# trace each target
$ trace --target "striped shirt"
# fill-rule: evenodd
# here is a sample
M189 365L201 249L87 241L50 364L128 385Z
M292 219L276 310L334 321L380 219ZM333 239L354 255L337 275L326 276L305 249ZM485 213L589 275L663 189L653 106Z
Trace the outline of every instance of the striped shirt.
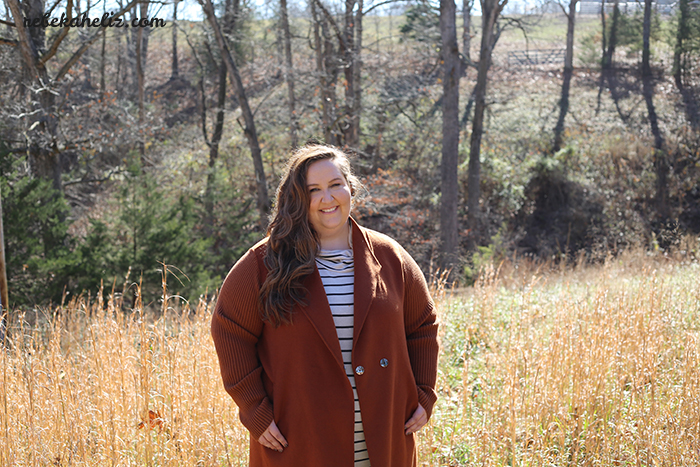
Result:
M315 259L329 303L340 344L345 371L353 390L355 411L354 418L355 423L354 434L354 467L369 467L370 465L364 433L351 356L353 344L354 308L354 263L352 249L346 250L321 250Z

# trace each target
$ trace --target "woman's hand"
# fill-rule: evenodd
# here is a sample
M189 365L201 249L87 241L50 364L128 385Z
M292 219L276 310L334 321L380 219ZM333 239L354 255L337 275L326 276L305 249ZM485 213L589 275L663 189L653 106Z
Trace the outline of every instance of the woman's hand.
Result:
M405 429L405 434L409 435L416 432L422 428L426 424L428 420L427 413L420 403L417 408L414 412L412 416L406 423L404 427Z
M258 438L259 443L268 448L281 452L289 445L286 440L279 430L276 424L273 420L269 426L263 434Z

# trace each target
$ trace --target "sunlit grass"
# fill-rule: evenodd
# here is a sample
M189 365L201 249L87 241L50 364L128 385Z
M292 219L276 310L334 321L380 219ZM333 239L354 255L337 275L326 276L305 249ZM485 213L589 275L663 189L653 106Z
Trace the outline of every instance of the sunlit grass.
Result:
M696 465L700 459L700 388L698 334L700 330L700 268L696 262L634 256L609 260L602 266L547 270L504 263L499 271L486 271L475 287L452 294L437 285L434 290L440 306L442 351L438 381L439 400L430 423L419 435L419 465L509 465ZM247 465L247 433L237 420L237 409L221 385L217 360L208 330L213 303L204 301L183 307L172 297L156 311L146 311L137 298L131 310L122 305L121 294L106 291L95 299L79 298L63 306L44 311L31 327L29 316L15 318L7 348L2 354L2 417L0 439L0 466Z

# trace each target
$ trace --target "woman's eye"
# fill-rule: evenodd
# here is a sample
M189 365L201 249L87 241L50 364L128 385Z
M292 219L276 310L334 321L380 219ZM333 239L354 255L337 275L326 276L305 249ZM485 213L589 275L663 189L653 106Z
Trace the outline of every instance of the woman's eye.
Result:
M335 183L330 186L333 188L338 187L342 185L339 183Z
M319 189L317 188L312 188L308 191L311 193L313 193L319 191Z

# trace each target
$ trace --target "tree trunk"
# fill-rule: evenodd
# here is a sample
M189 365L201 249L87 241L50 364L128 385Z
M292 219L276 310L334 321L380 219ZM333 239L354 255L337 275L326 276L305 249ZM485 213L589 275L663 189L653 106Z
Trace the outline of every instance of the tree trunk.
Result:
M297 136L298 122L295 107L295 94L294 87L293 64L291 46L291 35L289 25L287 6L287 0L280 0L281 20L281 25L283 34L284 48L284 57L285 63L284 68L288 91L288 101L290 116L290 141L292 149L298 146Z
M267 214L269 210L269 201L264 167L253 114L250 108L238 69L230 52L218 23L211 0L201 0L204 12L214 32L221 54L233 83L238 100L241 107L242 115L245 123L244 132L249 144L255 170L258 199L257 205L260 216L260 224L264 231L267 225Z
M359 147L360 143L360 132L361 112L362 84L361 80L362 64L362 44L364 5L363 0L357 0L358 4L358 10L355 16L355 43L353 47L353 70L354 96L352 116L351 122L353 127L354 147Z
M29 72L29 79L39 87L38 96L31 95L33 105L38 112L34 112L29 122L29 156L30 168L33 174L41 178L52 180L53 187L57 190L62 190L60 158L56 143L57 125L55 103L55 96L50 88L51 81L45 66L39 59L39 51L44 48L44 28L25 28L21 7L17 0L7 0L7 4L12 13L19 40L20 51L25 65ZM43 2L32 1L23 5L29 21L40 20L43 16Z
M144 50L144 28L138 26L137 30L136 51L136 61L138 101L138 109L139 139L138 146L141 158L141 165L143 166L145 162L145 146L143 126L145 121L145 97ZM140 3L140 10L141 18L146 17L148 6L148 2Z
M441 266L445 269L453 269L458 265L459 257L458 212L459 189L458 180L459 110L459 86L461 65L457 43L456 26L456 9L454 0L440 0L440 25L442 48L443 72L443 95L442 104L443 110L441 176L441 198L440 219L441 241Z
M468 226L469 230L468 245L469 249L473 251L480 240L481 232L481 215L479 203L480 197L480 148L483 131L484 114L486 105L485 101L488 79L488 71L491 64L492 54L497 38L495 29L498 17L507 1L500 3L496 0L481 0L482 14L482 34L476 86L474 92L474 98L475 106L470 145L468 172L468 197L467 201L468 213Z
M104 96L106 88L105 70L106 60L106 33L107 29L103 27L102 32L102 39L100 61L100 100L104 99Z
M561 149L565 120L569 107L569 101L570 85L573 72L573 55L574 39L576 7L578 0L570 0L568 12L565 12L567 19L567 35L566 42L565 63L563 73L563 81L559 105L560 109L559 116L554 131L554 138L553 151L555 153Z
M215 221L214 212L214 202L215 166L219 156L219 150L220 142L222 138L225 112L227 69L226 64L222 61L219 71L219 78L217 102L217 115L211 140L209 143L209 159L207 181L205 196L205 221L204 232L207 237L211 235L212 229Z
M171 75L171 80L177 79L179 76L178 49L177 48L177 30L178 26L177 19L177 10L178 4L180 0L173 0L173 13L172 36L172 52Z
M668 179L669 167L663 147L665 142L658 125L658 119L653 101L654 88L652 72L650 62L650 36L651 28L652 0L645 0L644 5L643 34L642 65L642 69L643 93L648 113L649 122L654 139L654 165L657 177L656 184L656 196L657 212L660 218L664 220L668 218L669 214L668 197Z
M316 1L312 0L310 4L314 28L314 41L316 52L316 67L319 79L321 106L321 121L325 143L340 145L341 141L335 127L336 94L335 87L338 73L334 47L329 35L327 18L317 11Z
M222 138L225 115L225 109L227 82L227 68L226 63L222 60L219 69L217 105L217 113L211 140L208 144L210 150L209 155L209 165L205 195L205 208L206 216L204 230L206 236L210 236L215 221L214 210L214 196L213 192L214 188L216 171L215 166L219 156L220 143ZM223 20L223 31L225 35L230 36L235 29L239 11L240 2L237 0L233 1L227 0L225 4L225 8ZM207 139L205 118L207 110L203 109L203 126L205 139ZM202 85L202 93L204 89Z
M357 147L357 138L356 129L354 124L355 120L354 112L355 104L355 84L354 80L355 76L354 65L354 19L353 10L355 6L355 0L345 0L344 31L344 40L340 41L341 47L343 54L343 64L345 80L344 92L345 102L345 118L343 124L343 129L345 144L351 147Z
M473 0L463 0L462 6L463 6L462 12L463 18L463 32L462 36L463 48L462 54L464 58L467 63L471 62L471 57L470 53L471 45L471 12L473 5Z
M612 68L613 61L617 43L617 33L620 15L619 4L619 0L615 0L613 8L613 14L608 43L608 48L605 54L603 62L603 68L608 69Z
M673 65L673 74L676 85L679 90L683 93L683 85L682 78L685 67L684 59L685 51L685 41L690 39L690 31L688 19L689 13L689 0L679 0L678 17L678 25L676 33L676 42L674 50Z
M316 69L318 75L319 85L319 92L321 104L321 124L325 142L331 143L330 124L328 113L328 104L326 101L326 77L324 67L324 62L323 45L321 35L321 28L319 16L316 10L316 6L315 1L311 0L310 6L313 24L314 42Z

